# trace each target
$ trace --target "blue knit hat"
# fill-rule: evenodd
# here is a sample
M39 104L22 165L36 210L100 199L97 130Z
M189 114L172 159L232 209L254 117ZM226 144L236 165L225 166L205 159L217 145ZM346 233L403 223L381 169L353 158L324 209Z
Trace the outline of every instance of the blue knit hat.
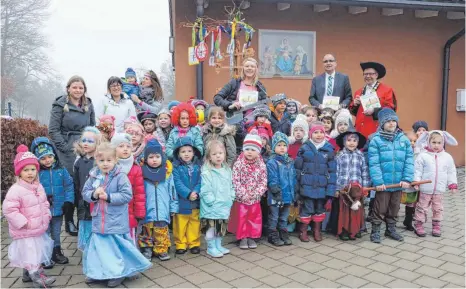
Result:
M380 129L383 129L384 124L389 121L395 121L398 123L399 123L399 119L396 113L393 109L389 108L382 108L378 113L379 125Z
M412 127L414 132L417 132L419 128L423 127L426 131L430 130L428 128L428 125L426 121L420 120L414 123Z
M168 109L169 111L174 107L180 104L180 102L175 100L168 103Z
M51 155L55 157L55 154L53 148L50 144L44 143L40 143L39 145L35 147L34 152L35 156L40 160L43 157L49 155Z
M288 148L289 143L288 138L284 133L278 131L273 135L272 140L272 153L276 152L275 151L275 148L278 144L280 142L284 142Z
M150 139L147 143L145 147L144 154L144 164L142 169L144 178L154 182L160 182L166 179L166 157L163 151L162 145L155 139ZM162 158L162 162L159 168L153 168L148 165L147 161L149 154L160 154Z
M127 68L126 72L125 73L125 78L133 77L136 78L136 74L134 70L131 68Z

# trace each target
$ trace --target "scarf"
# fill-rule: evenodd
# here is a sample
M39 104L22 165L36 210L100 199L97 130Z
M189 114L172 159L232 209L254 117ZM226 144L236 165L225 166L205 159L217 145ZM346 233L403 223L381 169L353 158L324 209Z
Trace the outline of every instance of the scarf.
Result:
M126 174L128 174L130 171L134 163L134 157L132 154L131 156L125 159L119 159L118 162L121 167L121 171Z
M142 168L143 172L143 178L155 183L159 183L165 180L166 176L166 163L162 161L162 164L158 167L157 168L151 167L145 163Z
M145 147L145 144L144 139L137 147L133 147L132 151L134 159L135 158L136 158L140 156L144 151Z
M187 135L188 132L190 128L189 126L186 128L178 127L178 137L181 138Z
M327 141L325 140L320 143L315 143L311 138L310 141L316 148L318 150L324 146Z
M399 130L398 128L393 132L389 132L382 130L379 131L380 136L391 142L392 142L397 134L398 134Z

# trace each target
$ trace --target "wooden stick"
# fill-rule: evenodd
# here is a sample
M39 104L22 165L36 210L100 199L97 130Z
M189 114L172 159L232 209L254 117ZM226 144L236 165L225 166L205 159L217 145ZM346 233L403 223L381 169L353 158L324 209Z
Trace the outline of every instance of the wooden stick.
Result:
M413 187L417 185L427 184L428 183L432 183L432 181L430 180L420 180L422 181L412 182L410 185ZM399 184L392 184L394 185L390 185L386 186L386 189L394 188L398 188L402 186ZM376 187L369 187L367 188L363 188L363 189L368 191L372 190L376 190Z

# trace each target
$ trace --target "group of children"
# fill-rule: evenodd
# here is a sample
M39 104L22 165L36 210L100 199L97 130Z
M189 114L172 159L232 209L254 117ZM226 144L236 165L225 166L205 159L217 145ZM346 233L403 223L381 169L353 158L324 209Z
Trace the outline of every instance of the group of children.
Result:
M371 240L379 243L381 222L386 222L385 236L402 241L402 236L395 231L396 219L402 198L407 204L405 226L411 230L414 215L414 230L418 236L425 236L424 225L429 205L433 211L433 236L441 236L442 198L447 189L457 191L456 171L452 157L444 151L444 144L456 145L456 140L445 131L428 131L426 122L416 122L412 132L402 132L398 125L398 117L392 109L384 108L378 114L379 130L367 139L353 128L351 115L345 109L335 112L329 109L320 110L279 96L273 98L273 106L259 106L252 113L252 119L239 128L227 124L225 111L220 107L210 107L205 101L172 102L157 113L145 110L124 122L124 133L115 133L111 115L105 115L100 118L101 127L86 127L75 146L77 158L71 175L61 166L52 143L45 136L34 139L30 153L24 145L19 145L14 163L17 181L8 191L3 206L13 241L9 248L10 266L24 268L23 282L33 281L37 287L50 286L56 279L47 276L42 268L69 262L59 247L63 207L72 205L77 197L79 227L78 248L83 251L83 270L88 284L106 279L108 287L116 287L126 278L132 278L150 267L153 255L163 261L170 260L170 224L177 254L200 254L201 232L205 235L208 255L217 258L229 253L221 244L227 231L236 235L240 249L254 249L265 228L270 243L276 246L290 245L289 228L297 221L300 241L309 243L308 230L311 223L314 241L322 241L321 228L335 232L342 240L357 239L365 228L364 199L371 184L377 189L369 210L372 224ZM239 151L236 146L237 129L247 131ZM429 179L433 182L411 188L410 182ZM388 188L394 184L402 188Z

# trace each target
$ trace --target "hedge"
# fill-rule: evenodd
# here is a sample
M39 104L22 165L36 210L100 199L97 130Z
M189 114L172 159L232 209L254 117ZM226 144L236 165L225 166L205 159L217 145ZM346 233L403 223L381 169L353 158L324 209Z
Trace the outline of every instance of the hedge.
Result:
M1 118L1 198L2 202L8 190L15 181L13 162L16 155L16 148L21 144L25 144L29 149L34 138L41 136L48 136L48 130L47 126L41 124L37 121L29 119L14 118L16 119Z

